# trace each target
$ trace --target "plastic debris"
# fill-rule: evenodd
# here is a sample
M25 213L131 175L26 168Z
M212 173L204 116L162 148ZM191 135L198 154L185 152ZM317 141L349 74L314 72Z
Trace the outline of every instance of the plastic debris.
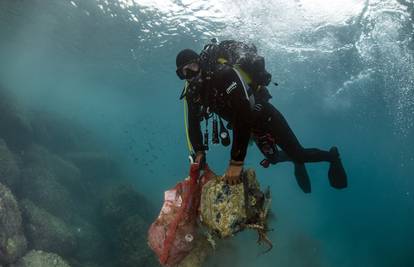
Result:
M245 229L252 229L257 230L259 237L258 243L267 243L270 251L272 244L266 235L268 231L267 219L271 201L269 190L262 192L253 170L249 169L243 173L243 183L232 186L225 183L221 177L216 175L206 166L201 176L198 164L192 164L190 168L190 174L188 178L178 184L173 188L165 192L163 205L157 219L151 226L148 233L148 244L153 249L162 265L168 267L178 266L190 253L203 238L215 248L215 241L213 237L223 238L229 237ZM199 222L207 228L207 237L201 234Z
M204 182L207 182L208 178L211 173L206 165L202 178L200 175L199 164L192 164L190 170L190 176L186 179L178 184L173 188L165 192L164 197L164 203L157 219L150 227L148 234L148 241L149 245L157 255L160 263L164 266L175 266L185 258L190 252L194 248L195 244L199 237L197 226L198 209L199 205L201 188Z

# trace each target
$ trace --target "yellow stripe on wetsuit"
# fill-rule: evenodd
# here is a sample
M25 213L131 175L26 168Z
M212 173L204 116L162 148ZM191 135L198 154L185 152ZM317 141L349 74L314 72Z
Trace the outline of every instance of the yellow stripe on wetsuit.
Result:
M190 154L194 153L194 152L190 139L188 129L188 120L187 116L188 112L187 107L187 100L185 96L184 98L184 120L186 136L188 151L189 149ZM188 82L186 82L185 85L184 94L187 92Z

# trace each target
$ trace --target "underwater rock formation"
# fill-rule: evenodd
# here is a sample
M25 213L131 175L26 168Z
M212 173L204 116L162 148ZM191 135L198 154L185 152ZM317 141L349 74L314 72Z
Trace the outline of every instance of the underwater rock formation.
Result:
M37 250L33 250L28 253L15 264L11 265L11 267L70 267L70 265L58 255L56 254Z
M77 241L77 248L74 256L77 260L82 261L93 261L102 258L102 253L107 253L105 245L106 240L104 238L95 225L83 220L79 219L75 222L74 227L75 227L74 231Z
M199 238L196 245L195 246L192 250L189 255L186 256L183 260L177 267L202 267L208 255L213 252L213 248L209 242L206 238Z
M28 149L26 153L22 156L24 166L22 180L26 181L30 184L22 186L23 198L29 198L39 206L43 208L57 216L67 220L71 220L79 215L89 217L97 211L99 202L100 190L99 181L93 183L85 177L79 168L72 162L63 158L58 155L51 152L46 148L39 145L33 144ZM43 192L28 192L33 195L25 195L31 184L41 184L45 183L50 190L51 194L47 195ZM65 206L59 207L39 201L39 199L47 199L46 203L54 200ZM53 186L63 194L58 195L54 194ZM92 190L99 194L89 194ZM37 185L35 189L40 188Z
M17 201L12 193L9 188L0 183L0 263L8 264L13 262L23 255L26 251L27 245L26 239L23 234L22 221L20 212Z
M42 250L56 253L63 256L71 256L74 252L76 248L76 237L73 229L66 224L65 222L49 213L43 209L38 207L32 202L25 199L20 202L22 208L25 225L25 231L30 247L38 250Z
M114 257L117 259L116 266L128 267L143 266L159 266L156 261L146 242L147 231L151 221L153 220L153 211L149 202L130 186L122 185L111 189L105 196L102 201L100 212L101 222L102 222L101 229L105 233L108 238L112 238L111 245L113 248Z
M147 230L149 226L148 222L144 221L141 215L135 215L130 217L120 225L119 230L118 240L120 255L119 259L120 259L121 266L125 267L148 266L157 266L155 257L153 253L150 249L145 241L147 236Z
M107 153L99 152L72 152L64 155L64 157L72 162L80 169L82 173L82 177L90 181L98 181L101 183L109 179L113 179L114 177L118 177L121 172L116 162Z
M65 160L57 155L52 153L45 148L39 145L33 144L28 149L23 158L25 166L40 166L52 172L58 181L58 182L67 187L72 191L79 193L82 184L81 173L80 171L72 162Z
M14 155L13 154L9 149L6 143L3 139L0 138L0 183L2 183L6 185L11 189L13 190L18 187L19 183L20 175L20 170Z
M101 213L104 220L110 225L119 225L123 221L128 218L134 215L139 214L146 217L146 221L148 222L152 219L151 215L154 213L153 210L146 199L137 192L130 186L123 185L113 188L107 195L104 200L102 204Z
M203 266L216 267L239 266L244 266L242 262L243 262L243 255L240 251L240 244L237 240L233 239L228 239L226 240L219 240L216 247L210 258L210 254L206 259ZM288 265L279 265L285 267L291 267ZM278 264L273 266L279 266Z
M45 147L57 154L62 155L67 153L83 151L86 149L89 151L96 151L100 149L100 144L97 144L97 141L90 128L85 128L79 125L75 125L73 118L64 114L54 114L40 109L36 109L29 113L30 120L32 121L33 137L36 143Z
M125 177L116 160L106 151L101 151L103 147L94 137L90 140L84 136L85 131L72 122L51 114L40 114L32 111L26 112L10 99L3 98L1 87L0 89L0 267L69 267L101 267L158 266L145 241L147 228L155 215L150 203L130 186L117 187ZM11 192L17 197L23 214L22 218L15 198ZM27 251L31 251L26 256L22 257ZM7 189L3 184L12 190Z
M0 137L6 141L7 144L12 150L19 151L23 149L32 142L32 131L31 124L27 117L25 113L21 108L17 106L14 100L4 89L0 87L0 130L1 128Z
M75 209L74 201L71 197L67 188L58 182L56 176L48 169L41 166L27 166L22 171L22 180L21 195L33 201L38 206L46 210L54 215L64 219L70 220L73 216Z
M124 267L141 266L158 266L155 259L145 241L147 230L152 219L151 204L130 186L122 185L110 189L104 196L101 203L100 214L102 224L101 229L110 240L114 255L117 260L116 265Z
M76 206L84 207L86 205L76 205L76 201L83 191L83 183L81 179L81 175L79 169L73 164L48 151L46 148L38 145L31 145L22 157L23 165L21 172L22 185L20 190L21 198L28 198L38 206L63 219L70 220L76 212Z

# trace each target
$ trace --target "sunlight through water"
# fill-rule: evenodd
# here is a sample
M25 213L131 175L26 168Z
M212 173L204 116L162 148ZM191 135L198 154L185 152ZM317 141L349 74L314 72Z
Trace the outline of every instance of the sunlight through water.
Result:
M221 41L231 39L255 44L272 79L267 88L272 97L269 102L283 114L301 145L326 150L337 145L349 179L348 189L338 191L330 186L329 164L306 164L312 186L312 194L303 194L295 179L295 164L281 162L266 168L259 166L264 156L253 142L243 165L256 170L262 188L269 186L272 196L272 217L269 236L275 246L271 252L257 257L264 247L257 247L254 232L238 235L224 244L205 266L267 267L272 266L303 267L412 267L414 246L414 88L414 0L0 0L0 183L12 173L19 203L31 198L37 190L39 203L52 203L62 215L81 213L94 228L74 253L70 250L65 258L73 260L73 267L99 266L104 267L159 266L144 262L149 255L146 239L148 227L141 225L141 218L152 222L158 213L166 190L188 175L188 155L185 102L179 99L185 83L176 76L176 55L186 47L199 53L214 36ZM121 223L116 214L109 216L105 206L116 212L118 205L100 201L112 187L127 181L137 188L142 198L121 197L120 212L132 209L131 204L146 199L155 206L145 205L138 217L125 214L123 220L134 217L139 225ZM219 175L224 174L231 156L231 148L212 144L207 154L208 165ZM88 226L75 218L73 225L78 234L89 233ZM66 189L78 193L66 201ZM43 201L52 196L59 201ZM0 213L0 252L2 243ZM104 244L102 248L95 248L94 244ZM0 253L0 266L5 266ZM68 206L58 204L62 199Z

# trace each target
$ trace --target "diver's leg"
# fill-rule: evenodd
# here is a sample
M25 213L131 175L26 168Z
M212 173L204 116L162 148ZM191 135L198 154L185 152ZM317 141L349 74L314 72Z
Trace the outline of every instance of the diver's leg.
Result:
M326 161L331 163L328 174L329 180L332 187L340 189L347 187L347 177L341 162L337 148L333 147L330 151L321 150L316 148L303 148L296 137L283 115L272 105L268 104L266 107L268 116L268 128L276 139L278 144L296 164L302 164L306 162L317 162Z
M275 138L276 135L269 130L271 128L269 122L269 118L271 122L270 113L265 111L259 115L262 115L261 119L261 127L264 127L260 132L260 130L254 134L254 138L255 142L259 149L266 158L260 163L263 167L267 168L269 165L269 163L273 164L290 161L294 163L294 172L296 180L300 188L306 193L311 193L311 185L309 177L304 163L295 161L284 151L279 151L276 144L277 142Z
M277 162L281 162L292 161L294 165L294 173L296 180L297 183L304 193L311 193L311 184L309 176L306 168L304 163L301 163L293 161L284 151L279 151L278 153Z
M304 163L298 163L294 162L294 172L296 180L297 183L304 193L311 193L311 184L310 179L308 174Z
M291 158L283 151L279 151L279 150L273 140L269 141L258 138L255 138L255 142L259 149L265 157L265 159L261 161L261 165L266 168L271 164L275 164L277 163L291 161L294 163L294 167L295 171L294 172L296 180L300 188L306 193L311 193L311 185L309 177L304 163L293 162ZM266 136L263 137L266 138Z
M284 117L275 107L270 104L266 105L268 117L268 128L272 135L276 138L278 146L282 148L292 160L299 163L312 162L328 161L328 162L332 161L334 157L333 153L315 148L303 148Z
M329 181L331 186L338 189L342 189L347 187L347 176L341 160L339 154L338 150L335 146L330 149L330 153L334 154L334 159L331 161L330 166L328 171L328 175Z

